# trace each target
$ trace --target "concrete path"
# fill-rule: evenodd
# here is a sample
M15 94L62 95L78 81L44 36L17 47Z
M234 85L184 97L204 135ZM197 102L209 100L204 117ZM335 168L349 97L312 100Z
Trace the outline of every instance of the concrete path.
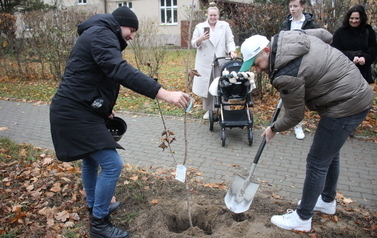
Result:
M198 169L204 182L209 183L219 183L224 182L230 186L235 173L247 174L261 142L261 130L254 129L254 142L252 146L248 146L247 131L239 128L226 129L226 147L221 146L220 126L215 123L213 132L209 131L209 123L202 120L187 119L188 159L185 166ZM278 134L270 144L266 145L254 174L254 180L264 181L262 187L267 188L280 196L296 201L300 200L305 172L305 159L313 138L313 134L306 134L305 140L297 140L293 133L285 135ZM341 173L337 190L346 197L356 201L377 212L377 168L376 143L353 139L349 139L341 151ZM175 168L176 164L169 152L158 147L161 142L160 137L164 128L160 116L130 113L116 113L128 123L128 130L119 143L126 149L119 151L123 160L127 163L140 166L164 167ZM28 143L38 147L53 149L49 128L49 106L45 105L0 100L0 129L0 137L6 137L18 143ZM185 149L184 136L184 120L180 117L165 117L167 128L175 133L176 140L172 144L176 159L179 163L183 162Z

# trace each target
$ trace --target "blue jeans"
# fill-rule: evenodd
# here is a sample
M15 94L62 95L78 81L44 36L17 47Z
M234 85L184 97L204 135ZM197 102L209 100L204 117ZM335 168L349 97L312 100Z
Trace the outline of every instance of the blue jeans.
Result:
M304 220L309 219L313 216L314 212L313 210L320 194L324 202L331 202L335 199L340 167L340 150L350 135L358 125L360 125L367 115L370 109L368 109L356 114L348 117L336 118L322 117L319 122L310 150L307 156L306 173L301 202L297 209L298 215Z
M86 194L86 199L88 207L93 209L93 216L97 218L103 218L109 214L109 206L112 198L115 192L116 185L123 166L121 158L115 149L107 149L101 150L92 153L86 158L82 159L82 174L83 184ZM98 173L99 166L102 170Z

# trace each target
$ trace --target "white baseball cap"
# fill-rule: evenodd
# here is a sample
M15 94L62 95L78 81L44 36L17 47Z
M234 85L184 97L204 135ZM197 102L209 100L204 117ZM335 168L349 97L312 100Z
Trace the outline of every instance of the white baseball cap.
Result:
M264 36L260 35L253 35L245 40L242 44L241 47L241 51L243 58L244 61L240 69L240 72L244 72L249 70L252 67L255 60L256 55L264 48L268 45L270 41Z

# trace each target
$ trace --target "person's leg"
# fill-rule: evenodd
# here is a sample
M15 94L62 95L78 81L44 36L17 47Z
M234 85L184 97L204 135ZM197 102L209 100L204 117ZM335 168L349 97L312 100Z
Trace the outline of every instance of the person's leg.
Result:
M272 223L284 229L290 230L311 231L311 222L314 208L319 196L323 192L326 200L330 197L335 198L336 192L336 186L339 175L339 152L350 134L365 118L369 111L368 109L358 114L352 116L341 118L333 118L323 117L320 121L314 137L312 145L307 158L307 168L302 197L300 203L295 211L291 210L285 215L276 215L271 218Z
M203 109L207 111L210 110L214 110L214 97L210 94L208 94L207 98L203 98Z
M331 202L335 199L336 195L337 184L340 171L340 156L339 151L334 157L332 162L328 170L326 177L324 188L321 194L322 200L327 203Z
M86 195L86 200L89 213L92 214L92 210L94 205L95 195L95 189L97 180L98 170L98 165L96 161L89 157L82 159L82 177L84 188ZM111 213L115 212L121 205L120 201L115 203L111 203L109 208L110 212Z
M290 210L286 215L276 215L271 218L272 223L284 229L291 230L297 230L307 232L311 230L311 218L314 212L314 207L317 201L318 197L322 190L325 182L327 171L335 155L337 154L341 147L341 141L346 140L347 136L343 139L344 135L340 135L341 129L343 126L339 119L336 119L323 117L319 122L309 153L307 157L306 174L303 190L302 198L299 204L296 211Z
M207 111L211 110L214 110L214 96L208 92L207 93L207 98L203 98L203 110ZM207 92L209 88L209 87L213 81L216 77L220 76L220 69L219 65L225 61L219 61L218 64L216 64L212 65L212 67L210 76L209 83L207 87ZM206 111L206 113L203 117L203 119L209 119L209 115ZM214 60L216 58L215 54L214 56Z
M297 209L297 214L303 219L307 219L311 218L314 212L313 210L319 196L323 192L324 197L328 202L329 198L334 199L336 195L336 187L339 175L339 154L340 150L351 133L365 118L369 110L366 110L358 114L352 116L340 118L331 118L325 117L321 118L316 131L311 148L307 157L306 175L301 202Z
M93 208L95 199L95 190L97 181L98 165L96 161L89 157L82 159L82 175L83 185L86 195L86 200L88 208Z
M117 181L121 172L122 168L122 161L119 155L115 149L110 149L106 150L102 150L94 152L89 156L102 168L97 178L95 190L95 198L93 206L93 216L99 218L103 218L109 214L109 209L110 203L115 191Z
M110 203L115 191L117 181L121 172L122 166L122 161L115 149L106 149L91 153L89 157L97 163L101 168L101 170L97 177L92 214L90 217L90 230L89 228L90 237L95 238L108 238L112 237L129 238L130 236L128 232L114 227L110 220Z

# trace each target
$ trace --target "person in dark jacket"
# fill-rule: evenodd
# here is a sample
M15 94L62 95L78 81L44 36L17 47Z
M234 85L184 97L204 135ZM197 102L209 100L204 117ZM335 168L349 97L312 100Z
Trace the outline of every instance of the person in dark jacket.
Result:
M250 67L254 66L257 72L268 72L271 83L279 92L286 110L284 115L268 126L262 134L266 139L266 143L270 142L277 132L285 131L300 122L304 116L305 106L312 111L317 111L321 118L318 124L311 147L306 159L306 175L303 187L301 200L295 211L289 208L286 215L276 215L271 218L271 222L279 227L289 230L295 230L307 232L311 230L311 223L314 210L329 214L336 214L336 190L340 167L340 151L352 131L365 119L372 105L374 96L371 88L363 78L356 66L338 50L330 46L332 35L323 28L296 31L282 31L269 41L263 36L256 35L249 38L240 46L244 61L240 71L247 71Z
M281 30L305 29L312 29L316 28L316 24L314 21L313 15L308 13L303 12L305 7L306 1L307 0L290 0L289 3L289 7L290 13L282 23L280 29Z
M305 7L306 1L307 0L293 0L289 1L289 6L290 14L283 22L280 30L284 30L307 29L312 29L316 28L316 24L315 23L312 15L307 13L303 12ZM305 122L301 122L293 128L297 139L301 140L305 138L305 134L302 127L304 123ZM284 106L282 111L282 112L285 111Z
M367 24L368 18L366 14L365 9L362 5L356 5L350 9L345 16L341 27L337 29L333 36L332 46L343 52L358 68L366 81L370 84L374 82L371 71L371 65L376 60L377 50L376 36L375 32L371 26Z
M159 98L182 108L186 108L190 100L189 94L181 92L167 91L157 82L134 68L122 58L122 52L126 47L128 41L133 39L139 23L137 17L133 11L126 7L120 7L111 14L98 14L91 17L78 26L79 37L72 50L63 75L62 80L50 106L50 121L52 138L57 158L62 161L82 160L82 174L83 184L86 194L86 200L90 213L90 237L129 237L128 232L114 227L109 220L109 215L119 204L114 207L110 203L115 191L116 184L122 168L122 160L115 149L124 149L116 143L111 134L107 129L105 123L114 116L113 109L118 95L120 84L138 93L151 98ZM102 170L98 174L99 166Z

